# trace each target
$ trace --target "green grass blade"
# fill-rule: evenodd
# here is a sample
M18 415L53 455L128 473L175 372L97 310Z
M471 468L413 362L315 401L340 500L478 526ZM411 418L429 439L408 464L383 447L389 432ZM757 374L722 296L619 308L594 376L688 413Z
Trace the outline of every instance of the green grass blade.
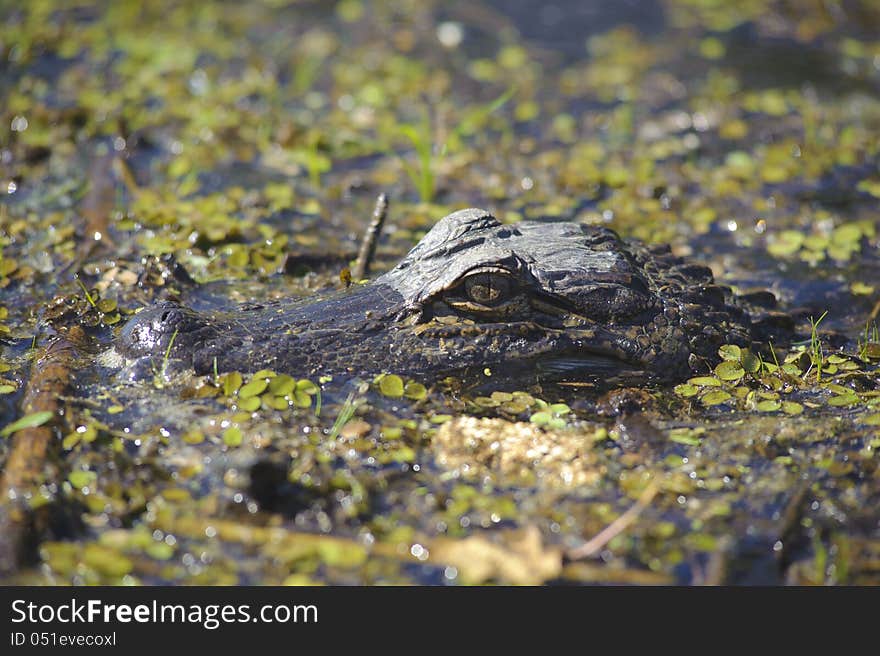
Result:
M0 437L6 437L20 430L27 428L37 427L42 425L49 421L55 414L50 411L41 411L26 415L11 423L4 427L0 432Z

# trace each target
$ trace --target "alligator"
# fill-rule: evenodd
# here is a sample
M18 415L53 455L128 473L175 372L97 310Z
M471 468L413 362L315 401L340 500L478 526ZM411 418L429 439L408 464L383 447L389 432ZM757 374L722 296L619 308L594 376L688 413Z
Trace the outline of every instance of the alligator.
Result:
M775 299L769 292L740 297L715 282L710 268L672 255L670 248L623 240L609 228L566 222L527 221L504 225L486 211L472 208L455 212L440 220L395 268L367 283L353 285L312 302L281 300L224 312L196 312L175 301L161 301L136 313L121 330L113 348L130 362L170 363L201 375L213 372L271 370L297 375L368 376L387 371L425 381L452 375L465 379L492 377L496 380L581 381L627 386L675 381L706 370L718 361L718 347L726 343L748 347L790 327L786 316L772 309Z

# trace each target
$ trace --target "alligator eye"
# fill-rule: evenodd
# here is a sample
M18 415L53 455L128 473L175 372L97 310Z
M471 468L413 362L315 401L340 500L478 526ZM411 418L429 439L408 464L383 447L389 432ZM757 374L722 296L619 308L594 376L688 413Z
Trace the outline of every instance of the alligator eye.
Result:
M481 272L467 276L464 281L464 289L468 299L475 303L487 306L493 306L504 302L510 298L513 286L510 275L492 272Z

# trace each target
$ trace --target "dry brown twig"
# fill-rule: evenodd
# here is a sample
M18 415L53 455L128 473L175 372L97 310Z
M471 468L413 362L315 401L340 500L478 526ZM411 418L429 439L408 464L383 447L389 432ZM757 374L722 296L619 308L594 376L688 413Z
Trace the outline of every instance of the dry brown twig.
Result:
M656 481L652 481L645 489L634 504L604 529L588 541L576 548L569 550L566 554L567 560L576 560L588 558L597 554L615 537L627 529L649 505L659 490L659 486Z
M354 281L361 281L369 272L370 266L374 257L379 235L386 219L388 208L388 196L383 192L378 196L370 224L363 238L357 259L351 272L352 277Z

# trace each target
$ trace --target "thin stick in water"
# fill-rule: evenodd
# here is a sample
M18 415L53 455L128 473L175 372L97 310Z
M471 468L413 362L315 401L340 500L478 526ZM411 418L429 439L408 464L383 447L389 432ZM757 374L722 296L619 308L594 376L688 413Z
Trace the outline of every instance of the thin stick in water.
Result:
M634 504L615 520L593 538L581 545L567 552L566 557L572 561L591 557L599 553L611 540L629 527L648 506L660 489L655 480L648 485Z
M388 210L388 196L383 192L378 195L371 222L362 240L358 255L352 271L352 278L356 281L361 280L368 275L370 266L374 257L379 235L386 218Z

